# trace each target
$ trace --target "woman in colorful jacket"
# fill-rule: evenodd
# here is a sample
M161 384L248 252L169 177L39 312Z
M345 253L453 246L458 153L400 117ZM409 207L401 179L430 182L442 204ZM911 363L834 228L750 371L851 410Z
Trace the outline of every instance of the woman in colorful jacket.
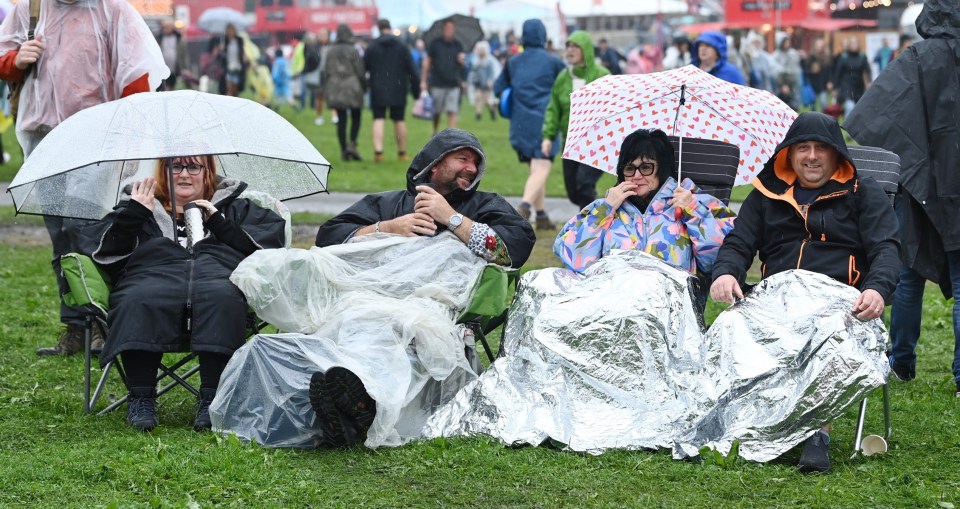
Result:
M663 131L639 129L624 139L617 166L618 185L608 190L604 198L596 200L585 207L562 228L554 244L554 251L567 268L580 273L613 249L639 249L655 256L676 267L695 273L710 274L717 251L727 233L733 228L735 213L712 195L701 193L691 180L686 179L678 186L674 178L674 150Z

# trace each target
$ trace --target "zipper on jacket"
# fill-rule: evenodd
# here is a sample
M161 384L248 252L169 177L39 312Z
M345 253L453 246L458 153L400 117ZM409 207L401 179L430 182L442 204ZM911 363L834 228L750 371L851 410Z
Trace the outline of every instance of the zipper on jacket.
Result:
M191 253L189 264L188 280L186 306L186 332L189 334L192 330L192 287L194 276L194 271L195 259Z
M810 211L814 204L820 201L839 197L848 194L848 191L844 190L827 195L818 197L806 207L806 214L801 213L798 209L797 214L803 219L804 227L808 234L807 238L803 240L797 262L796 268L800 269L804 249L808 243L812 240L812 232L809 230L808 219ZM821 217L821 241L826 241L825 230L825 221L822 215Z

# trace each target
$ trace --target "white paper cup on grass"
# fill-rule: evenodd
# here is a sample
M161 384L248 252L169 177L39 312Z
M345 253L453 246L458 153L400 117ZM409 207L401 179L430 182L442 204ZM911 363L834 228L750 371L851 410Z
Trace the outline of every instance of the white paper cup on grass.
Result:
M862 454L865 456L869 456L886 453L888 449L888 445L884 438L878 435L868 435L862 439L861 444L860 443Z

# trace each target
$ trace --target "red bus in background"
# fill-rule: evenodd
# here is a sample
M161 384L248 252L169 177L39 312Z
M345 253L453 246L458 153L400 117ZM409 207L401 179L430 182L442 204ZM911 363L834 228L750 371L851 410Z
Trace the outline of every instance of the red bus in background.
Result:
M304 31L316 31L324 28L334 32L339 24L346 23L355 34L370 34L377 21L378 11L373 0L356 0L349 2L345 0L257 0L256 23L253 30L259 32L266 32L276 34L297 34Z

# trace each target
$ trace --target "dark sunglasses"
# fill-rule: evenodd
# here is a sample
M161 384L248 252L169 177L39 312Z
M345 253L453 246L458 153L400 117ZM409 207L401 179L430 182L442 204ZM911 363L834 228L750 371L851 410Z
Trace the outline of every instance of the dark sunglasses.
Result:
M623 173L625 177L631 177L635 175L638 170L642 176L648 176L653 175L656 171L656 164L652 163L641 163L639 166L628 164L623 167Z

